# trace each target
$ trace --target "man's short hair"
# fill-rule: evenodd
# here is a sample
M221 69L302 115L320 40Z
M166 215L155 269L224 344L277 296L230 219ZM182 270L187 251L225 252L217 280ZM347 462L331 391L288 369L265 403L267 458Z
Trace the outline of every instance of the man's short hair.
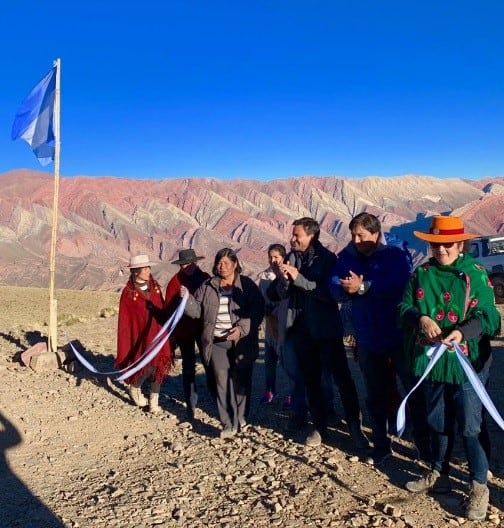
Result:
M357 227L361 227L369 232L373 234L381 232L381 223L379 219L374 215L366 212L362 212L355 216L350 222L349 227L350 231L352 231Z
M307 235L313 235L313 240L315 241L319 239L320 231L320 227L318 222L314 219L310 217L302 217L302 218L295 220L292 225L294 226L301 225L304 229Z

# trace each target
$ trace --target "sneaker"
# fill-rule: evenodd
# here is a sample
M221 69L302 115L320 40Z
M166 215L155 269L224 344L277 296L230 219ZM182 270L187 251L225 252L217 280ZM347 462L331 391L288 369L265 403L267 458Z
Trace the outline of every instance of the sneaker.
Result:
M381 466L392 454L391 448L387 450L374 448L364 460L364 463L374 466Z
M260 401L263 404L268 404L273 402L275 396L274 394L271 390L267 389L264 392Z
M322 437L320 433L317 429L313 429L308 435L305 440L304 445L310 447L317 447L321 445L322 443Z
M351 422L348 424L348 428L351 439L356 449L360 450L369 449L369 442L367 438L362 431L360 422L356 421L357 422Z
M445 494L451 492L451 484L449 476L446 474L441 474L436 470L430 470L424 474L424 476L419 479L407 482L405 486L407 490L413 493L420 493L428 491L439 494Z
M475 481L473 481L471 485L471 489L467 503L466 510L466 517L470 520L483 520L485 519L489 502L489 490L487 484L481 484Z
M292 408L292 396L290 395L286 395L284 399L283 405L283 409L288 410Z
M233 437L237 432L236 428L229 425L226 425L220 433L220 437L221 439L225 439Z

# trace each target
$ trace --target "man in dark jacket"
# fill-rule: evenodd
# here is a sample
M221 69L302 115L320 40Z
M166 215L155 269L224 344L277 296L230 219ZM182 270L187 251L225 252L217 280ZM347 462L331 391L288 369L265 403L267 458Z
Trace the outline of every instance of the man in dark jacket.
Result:
M380 219L369 213L363 212L354 217L349 225L352 240L339 254L333 269L330 287L334 299L338 301L350 300L359 362L367 390L367 404L372 424L372 434L373 450L366 459L368 463L377 465L382 463L391 455L391 441L387 433L388 419L392 396L396 387L396 373L400 377L405 389L409 390L415 384L406 371L403 353L402 334L398 326L398 315L397 308L410 275L410 262L407 250L383 243ZM429 457L429 443L424 403L418 392L411 398L415 401L410 407L416 445L422 457Z
M182 376L187 415L189 419L193 419L198 397L195 381L196 347L196 343L201 352L201 321L192 319L186 315L183 315L172 335L172 351L178 344L182 358ZM184 249L179 251L179 258L171 263L180 265L180 270L172 277L167 286L165 300L166 314L171 315L175 310L180 302L180 287L185 286L192 295L210 275L200 269L196 262L205 257L195 255L194 249ZM207 382L209 390L213 393L215 389L211 374L207 373Z
M291 241L291 251L287 256L285 263L278 266L278 278L272 285L268 293L275 291L279 299L289 298L286 328L286 341L291 343L299 362L305 383L309 409L312 417L314 428L306 438L305 444L311 446L319 446L326 432L328 411L322 388L322 374L324 368L330 368L339 390L347 424L355 445L360 448L368 447L368 442L362 432L360 422L360 409L356 388L349 369L342 337L343 333L342 324L337 303L331 297L329 290L329 280L331 271L335 264L336 256L319 242L320 227L317 221L311 218L305 217L294 221Z

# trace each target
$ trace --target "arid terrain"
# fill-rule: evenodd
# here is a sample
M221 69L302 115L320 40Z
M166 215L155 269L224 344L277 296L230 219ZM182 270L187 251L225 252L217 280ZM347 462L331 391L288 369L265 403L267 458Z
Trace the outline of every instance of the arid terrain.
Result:
M284 429L286 415L281 405L286 383L281 374L279 397L272 405L260 405L263 369L262 356L256 363L250 428L231 440L219 440L216 411L205 390L203 374L199 368L200 407L192 424L185 422L180 375L180 358L162 388L162 414L154 416L132 406L122 383L92 375L79 365L38 373L20 363L20 353L46 333L48 314L47 290L1 286L0 325L0 527L7 528L176 527L374 527L417 528L459 526L503 526L504 520L504 433L489 419L492 447L490 491L491 505L486 522L472 523L463 519L461 496L466 487L467 467L458 445L452 471L454 490L446 496L411 495L404 488L404 483L423 469L412 458L412 446L408 439L394 441L394 457L379 469L361 463L339 418L333 420L328 443L312 449L303 447L304 431L288 432ZM72 339L99 370L110 370L115 355L117 293L57 290L60 346ZM504 341L500 338L494 341L495 359L489 391L498 409L504 415ZM361 379L354 360L350 361L364 401ZM342 413L337 400L336 411Z

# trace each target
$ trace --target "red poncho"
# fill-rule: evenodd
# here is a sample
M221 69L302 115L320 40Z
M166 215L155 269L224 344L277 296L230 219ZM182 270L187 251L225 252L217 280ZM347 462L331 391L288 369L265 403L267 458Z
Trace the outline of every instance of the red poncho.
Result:
M165 320L163 297L158 283L151 277L149 283L149 293L145 293L135 287L130 279L121 293L119 308L117 346L117 355L114 365L117 369L126 368L139 358L161 328ZM153 368L151 375L154 382L161 383L169 371L172 363L172 354L168 340L153 360L139 371L127 379L126 383L133 384L147 376Z
M192 295L199 288L204 281L210 278L210 275L197 267L192 275L187 275L182 271L180 271L172 277L167 286L165 294L165 307L167 316L170 316L176 309L181 301L180 294L180 289L181 285L185 286ZM184 314L176 327L172 335L174 343L178 343L190 341L194 342L194 340L200 337L202 328L201 320L193 319Z

